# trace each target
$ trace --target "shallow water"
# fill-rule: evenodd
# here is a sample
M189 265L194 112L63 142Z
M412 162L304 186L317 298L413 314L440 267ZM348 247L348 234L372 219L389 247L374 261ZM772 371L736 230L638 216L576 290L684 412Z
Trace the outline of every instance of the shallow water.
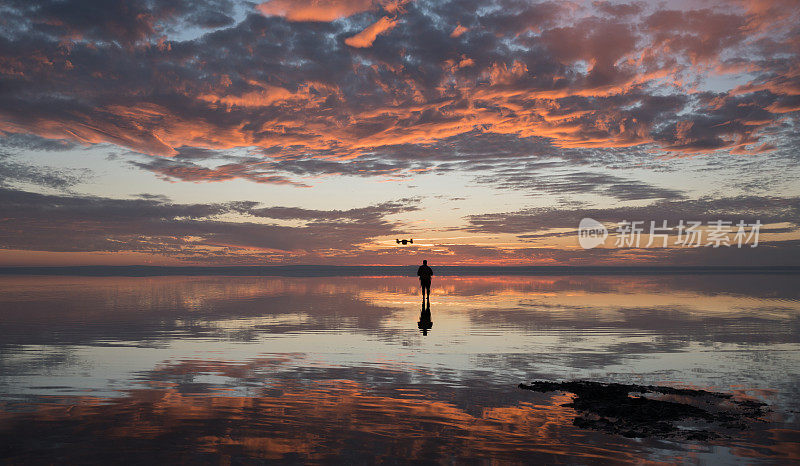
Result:
M429 325L420 320L422 307L413 277L326 277L304 278L254 277L0 277L0 460L15 462L103 462L122 456L128 461L237 462L255 459L292 462L490 462L634 462L649 461L714 463L765 462L777 464L800 460L800 295L796 276L437 277L434 283ZM562 406L571 400L570 393L536 393L516 388L521 381L574 379L701 388L766 402L772 411L743 431L727 431L710 442L628 438L573 426L574 409Z

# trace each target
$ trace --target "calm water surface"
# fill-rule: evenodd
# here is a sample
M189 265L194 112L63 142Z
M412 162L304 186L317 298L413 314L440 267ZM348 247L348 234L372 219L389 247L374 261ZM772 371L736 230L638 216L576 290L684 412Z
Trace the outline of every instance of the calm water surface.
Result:
M256 460L293 462L521 462L573 463L608 462L788 463L800 461L800 291L796 276L586 276L580 277L440 277L434 280L429 320L424 313L413 277L350 278L194 277L105 278L81 277L0 277L0 461L12 463L106 461L235 463ZM574 427L570 393L537 393L517 389L519 383L540 379L638 383L709 389L769 403L771 412L748 429L706 442L628 438Z

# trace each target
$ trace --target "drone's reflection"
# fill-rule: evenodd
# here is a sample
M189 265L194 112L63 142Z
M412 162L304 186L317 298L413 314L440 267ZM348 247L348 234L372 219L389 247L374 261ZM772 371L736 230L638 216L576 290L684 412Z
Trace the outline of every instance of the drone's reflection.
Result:
M418 327L421 331L423 335L427 335L429 330L432 328L433 324L431 318L430 301L428 300L426 306L426 302L423 297L422 307L418 323Z

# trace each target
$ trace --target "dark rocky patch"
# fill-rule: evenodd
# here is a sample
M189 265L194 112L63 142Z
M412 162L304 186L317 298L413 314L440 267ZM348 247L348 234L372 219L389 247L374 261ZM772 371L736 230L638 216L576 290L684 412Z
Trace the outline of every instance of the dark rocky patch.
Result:
M767 404L752 400L736 400L729 394L690 389L684 389L661 386L576 381L562 382L536 381L529 384L520 384L518 388L541 392L561 391L576 394L572 402L564 405L575 409L579 414L573 421L574 426L603 431L628 437L681 438L691 440L705 441L725 436L721 431L732 429L746 429L749 423L757 421L768 411Z

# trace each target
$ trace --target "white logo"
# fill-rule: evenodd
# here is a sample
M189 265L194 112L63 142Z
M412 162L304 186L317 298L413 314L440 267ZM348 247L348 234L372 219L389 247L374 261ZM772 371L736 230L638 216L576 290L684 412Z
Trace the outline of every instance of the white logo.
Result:
M585 249L591 249L604 243L608 236L608 231L602 223L590 218L583 218L580 222L578 232L580 246Z

